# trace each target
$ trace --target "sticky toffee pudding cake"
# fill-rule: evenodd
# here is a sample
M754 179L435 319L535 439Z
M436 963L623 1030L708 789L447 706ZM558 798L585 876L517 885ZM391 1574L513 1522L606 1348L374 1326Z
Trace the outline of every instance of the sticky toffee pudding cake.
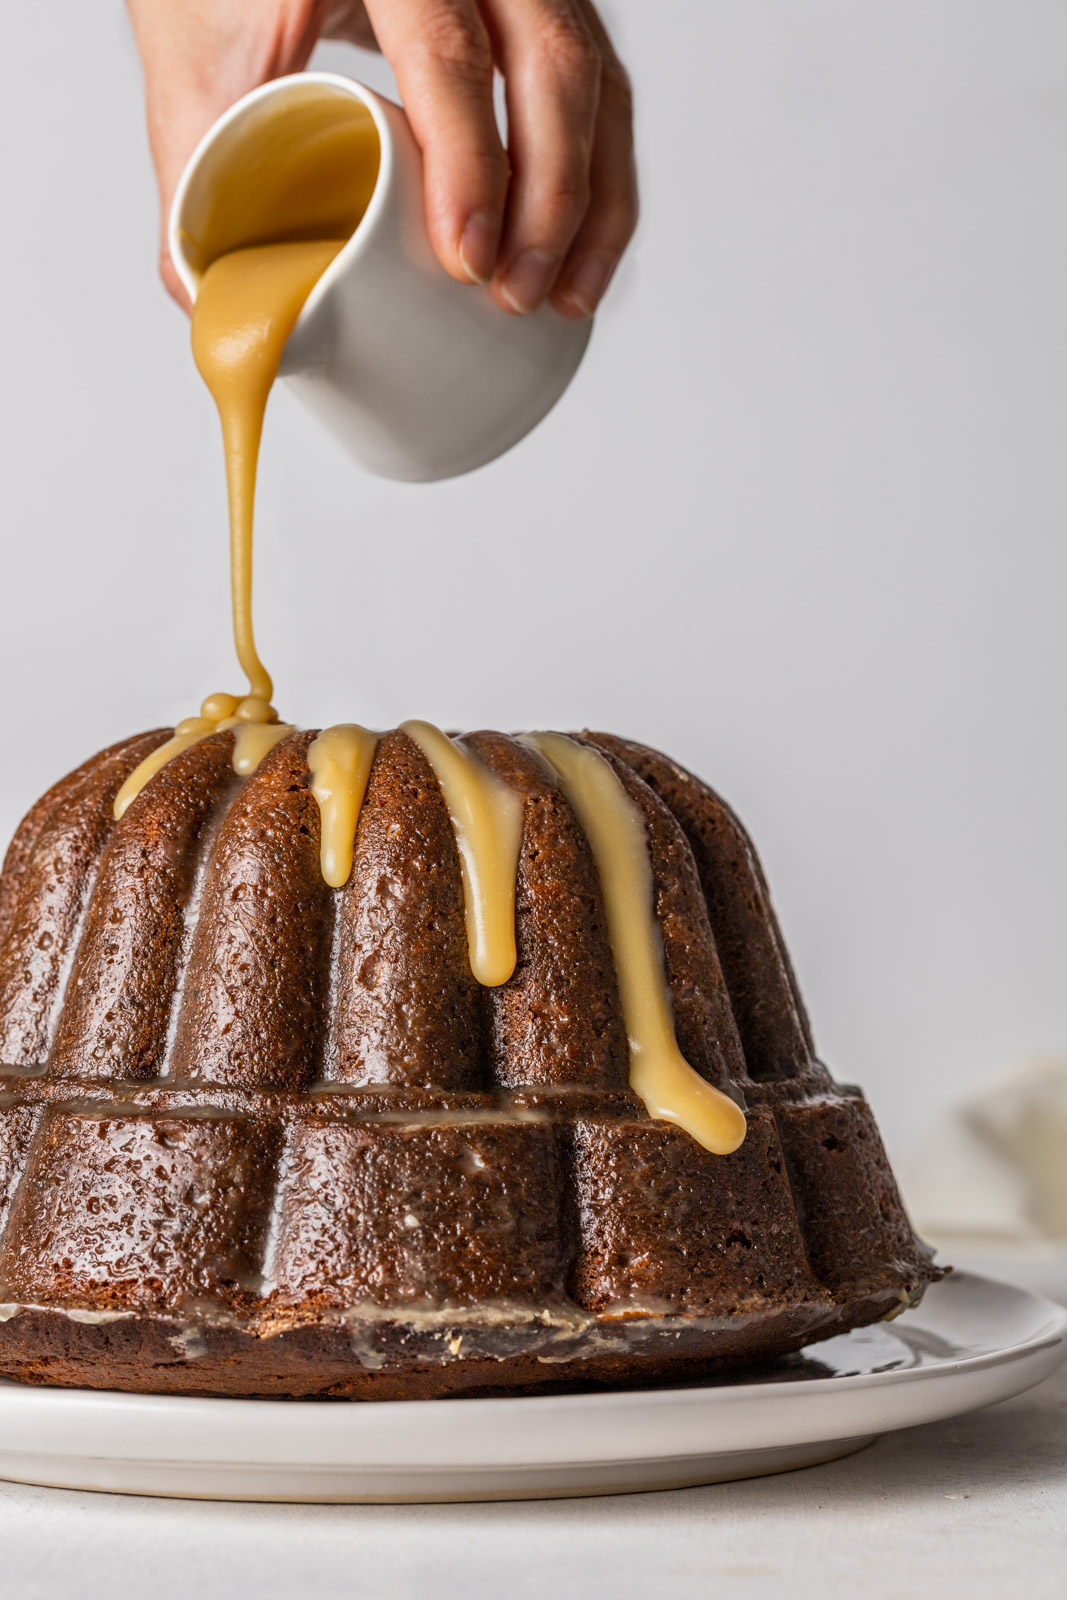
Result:
M755 852L734 815L710 789L660 753L606 734L449 737L423 722L378 735L350 724L315 735L284 728L252 765L238 707L219 697L204 712L232 725L184 742L164 729L113 746L53 787L26 816L7 854L0 894L0 1374L33 1382L223 1395L424 1397L564 1382L643 1383L784 1353L906 1307L938 1273L909 1227L870 1112L858 1089L838 1087L819 1061Z

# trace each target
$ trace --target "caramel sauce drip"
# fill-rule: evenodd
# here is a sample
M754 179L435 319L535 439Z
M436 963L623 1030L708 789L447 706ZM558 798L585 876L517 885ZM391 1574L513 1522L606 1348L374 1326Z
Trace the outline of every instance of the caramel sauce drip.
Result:
M654 907L653 885L644 820L607 760L596 751L558 733L534 733L525 739L549 764L592 849L601 884L630 1052L630 1083L652 1117L676 1123L713 1154L729 1154L740 1146L746 1135L746 1118L734 1101L700 1077L685 1060L678 1048Z
M357 824L380 735L356 724L340 724L323 730L309 747L307 759L312 778L310 787L319 807L321 818L321 867L324 880L330 887L341 888L348 880L352 871Z
M295 730L295 725L278 722L273 724L246 722L236 725L233 761L233 769L241 776L249 776L256 770L263 759L275 745Z
M116 820L121 818L132 802L155 774L173 758L215 729L208 723L202 730L198 727L181 733L175 732L174 736L161 745L134 769L119 789L113 805L113 814ZM203 719L189 718L186 723L198 723Z
M241 776L249 776L274 744L294 730L292 725L281 723L273 706L261 697L249 696L242 699L220 692L208 696L202 704L199 716L186 718L177 724L173 737L157 749L130 774L116 796L113 808L114 817L119 820L136 797L163 766L191 745L213 733L230 729L235 729L233 767Z
M237 657L249 683L249 695L270 703L273 683L256 650L252 620L252 530L257 466L265 410L285 346L310 292L361 222L378 181L380 144L371 114L359 102L309 86L308 92L260 114L255 134L213 175L209 204L183 241L200 274L192 321L192 346L196 364L218 407L223 436L229 507L233 628Z
M193 314L192 339L195 362L217 405L223 433L229 508L233 632L237 657L249 683L249 694L270 701L274 688L255 646L252 618L252 546L254 500L260 442L266 406L286 342L311 289L343 246L344 239L289 242L236 250L213 261L202 278Z
M236 655L249 683L246 697L213 693L203 704L200 715L180 721L173 737L133 772L116 797L114 812L120 818L138 793L167 762L197 740L222 729L235 728L234 769L244 777L254 771L268 751L291 730L271 705L273 684L256 648L252 616L253 515L259 450L266 407L286 342L312 289L354 232L374 193L380 162L379 138L369 111L353 100L312 91L263 121L242 156L215 174L208 206L184 241L200 275L192 322L193 355L219 411L224 446L229 510L232 620Z
M452 823L460 859L471 970L480 984L497 987L510 979L516 964L515 903L519 856L522 838L523 799L491 771L473 753L429 723L417 720L404 722L400 729L419 747L436 775Z

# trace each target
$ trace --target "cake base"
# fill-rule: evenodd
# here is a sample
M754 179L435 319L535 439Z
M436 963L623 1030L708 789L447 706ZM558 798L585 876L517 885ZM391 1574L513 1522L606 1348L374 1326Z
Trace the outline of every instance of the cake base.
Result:
M499 1095L345 1089L271 1096L200 1085L111 1086L18 1073L0 1099L0 1190L13 1195L0 1241L0 1376L31 1383L192 1395L410 1400L574 1384L625 1386L704 1379L730 1366L777 1357L900 1311L940 1275L908 1227L866 1104L854 1090L758 1101L754 1085L746 1143L728 1158L711 1155L675 1125L647 1120L632 1094L518 1089Z
M0 1374L22 1383L190 1396L405 1401L597 1387L615 1390L665 1383L697 1383L798 1351L806 1345L879 1320L900 1307L898 1294L885 1291L844 1305L804 1304L725 1317L580 1316L574 1307L525 1317L504 1306L432 1311L402 1319L369 1308L286 1326L282 1318L264 1318L255 1332L245 1323L140 1314L115 1314L12 1305L0 1305Z
M1067 1355L1067 1312L1019 1289L961 1273L931 1287L923 1304L888 1325L854 1331L739 1382L614 1394L594 1393L355 1406L196 1399L37 1388L0 1382L0 1477L70 1488L202 1498L321 1502L465 1501L546 1498L673 1488L791 1470L847 1455L883 1432L950 1417L1018 1394L1050 1375Z

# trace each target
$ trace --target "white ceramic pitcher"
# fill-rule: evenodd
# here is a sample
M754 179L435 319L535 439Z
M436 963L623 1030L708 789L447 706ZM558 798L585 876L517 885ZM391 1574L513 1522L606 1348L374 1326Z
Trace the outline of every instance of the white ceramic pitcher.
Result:
M197 259L197 240L225 169L239 160L245 168L267 124L315 97L314 115L352 114L352 96L373 119L380 147L378 175L367 209L351 237L311 292L283 354L280 373L366 469L384 477L423 482L463 474L501 455L534 427L561 396L582 359L591 323L566 320L547 306L528 318L510 315L497 308L486 289L457 283L439 266L423 222L422 157L402 109L353 80L335 74L308 73L277 79L239 100L210 130L191 157L176 192L169 223L170 250L179 275L193 300L206 261Z

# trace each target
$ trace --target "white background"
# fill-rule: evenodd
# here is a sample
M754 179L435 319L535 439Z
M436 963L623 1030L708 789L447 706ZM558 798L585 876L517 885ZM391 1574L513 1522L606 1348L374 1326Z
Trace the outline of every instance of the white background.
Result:
M365 479L285 394L273 401L260 488L257 627L284 714L308 725L346 718L384 725L415 714L454 726L602 726L658 744L710 778L741 811L764 857L825 1055L840 1077L863 1080L898 1153L969 1080L1023 1053L1067 1048L1063 941L1067 508L1067 8L1056 0L615 0L605 8L637 84L644 205L641 233L571 393L524 447L467 480L405 487ZM239 684L228 641L223 481L215 420L187 353L187 329L154 280L155 200L142 127L138 68L119 5L11 6L0 123L4 604L0 634L6 733L0 804L4 835L44 786L106 741L191 712L207 690ZM385 86L381 65L332 47L322 61Z

